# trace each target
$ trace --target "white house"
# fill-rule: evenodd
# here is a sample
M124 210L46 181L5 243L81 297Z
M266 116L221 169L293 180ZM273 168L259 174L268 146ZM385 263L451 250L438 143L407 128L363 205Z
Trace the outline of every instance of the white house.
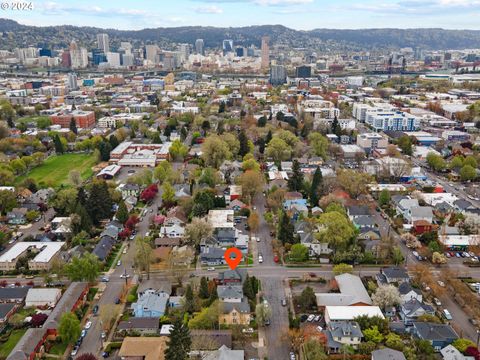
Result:
M62 294L61 289L51 288L32 288L28 290L28 292L25 301L25 307L54 307L60 298Z

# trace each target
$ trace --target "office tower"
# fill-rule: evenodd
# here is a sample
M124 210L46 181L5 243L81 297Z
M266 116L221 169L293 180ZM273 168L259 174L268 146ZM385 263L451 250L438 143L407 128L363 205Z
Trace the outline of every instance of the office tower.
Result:
M69 68L71 67L71 58L70 51L68 50L64 50L61 57L62 59L61 61L62 67Z
M296 69L296 78L310 78L311 76L311 68L310 66L302 65L303 66L298 66Z
M286 83L286 78L287 76L285 66L281 65L272 65L270 68L270 84L275 86L280 85L282 85Z
M127 42L121 42L120 45L119 51L124 53L126 54L130 54L132 51L132 47L131 43Z
M127 67L133 66L134 64L134 58L133 54L129 53L125 53L127 54L122 54L121 61L122 59L121 65Z
M84 68L88 66L88 54L86 49L84 48L79 48L76 43L75 41L72 41L70 45L70 49L71 67L74 68Z
M190 54L190 45L188 44L180 44L179 47L180 58L180 62L185 62L188 58Z
M146 45L145 50L146 48L146 59L154 64L158 64L159 60L158 56L159 48L157 45Z
M222 44L223 54L226 55L228 53L233 51L233 40L229 39L225 39Z
M110 67L120 67L121 63L120 62L120 54L117 52L107 52L106 55L107 61Z
M195 42L195 49L197 54L204 55L204 40L202 39L197 39Z
M52 52L51 50L46 48L41 48L39 52L39 56L53 57L52 56Z
M101 49L93 49L92 52L92 63L97 66L102 63L107 62L107 60L106 56Z
M77 81L77 77L76 73L70 73L68 74L67 83L69 90L74 90L78 89Z
M247 48L247 57L254 57L255 55L255 47L254 49L253 45Z
M245 51L243 47L236 47L235 50L236 56L239 57L243 57L245 53Z
M110 51L109 46L109 38L108 34L103 33L101 34L97 34L97 48L103 51L105 54L109 52Z
M268 36L264 36L263 38L262 36L261 47L261 68L263 69L267 69L269 65L269 38Z

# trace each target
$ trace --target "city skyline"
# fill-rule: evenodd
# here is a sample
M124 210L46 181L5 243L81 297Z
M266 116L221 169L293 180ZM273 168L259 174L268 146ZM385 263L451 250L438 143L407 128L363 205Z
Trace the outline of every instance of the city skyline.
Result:
M22 24L40 26L63 25L89 26L127 30L161 27L194 26L237 27L254 25L279 24L298 30L309 30L317 28L358 29L367 28L415 28L480 29L480 0L397 0L387 3L376 0L361 1L347 0L338 1L334 4L324 0L180 0L159 8L152 0L139 0L133 4L126 0L115 1L107 0L99 4L92 0L81 1L71 1L58 2L52 1L33 1L34 10L18 12L12 11L2 11L2 17L15 20Z

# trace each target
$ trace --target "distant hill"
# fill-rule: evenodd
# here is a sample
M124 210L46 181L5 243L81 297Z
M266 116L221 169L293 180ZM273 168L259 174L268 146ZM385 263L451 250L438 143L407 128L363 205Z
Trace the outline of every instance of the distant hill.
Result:
M480 31L472 30L418 29L371 29L351 30L317 29L309 31L299 31L280 25L271 25L228 28L206 27L197 26L166 28L150 28L132 31L96 28L92 27L60 26L34 27L20 24L15 21L7 19L0 19L0 31L2 35L0 42L0 47L11 48L18 46L42 46L65 47L74 39L81 44L88 46L93 46L95 41L95 35L100 32L105 32L109 34L114 46L121 41L130 41L138 45L142 43L157 43L161 46L167 48L173 43L188 43L193 44L197 38L203 38L207 47L219 47L224 39L232 39L237 44L247 46L254 44L259 46L263 35L268 35L274 44L282 44L293 47L305 47L317 50L353 50L392 49L404 47L420 47L424 49L451 49L480 48Z

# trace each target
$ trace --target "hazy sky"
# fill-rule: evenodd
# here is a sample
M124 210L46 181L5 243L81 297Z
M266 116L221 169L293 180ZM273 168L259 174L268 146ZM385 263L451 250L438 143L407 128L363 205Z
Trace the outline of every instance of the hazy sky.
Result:
M54 1L34 0L21 0L34 2L34 11L24 11L0 10L0 16L16 20L23 24L40 25L55 25L64 24L123 29L139 29L149 27L166 27L196 25L224 26L229 27L269 24L281 24L292 28L306 30L317 28L370 28L393 27L405 28L420 27L439 27L453 29L480 29L480 0L289 0L101 0L58 0ZM20 0L2 0L8 2Z

